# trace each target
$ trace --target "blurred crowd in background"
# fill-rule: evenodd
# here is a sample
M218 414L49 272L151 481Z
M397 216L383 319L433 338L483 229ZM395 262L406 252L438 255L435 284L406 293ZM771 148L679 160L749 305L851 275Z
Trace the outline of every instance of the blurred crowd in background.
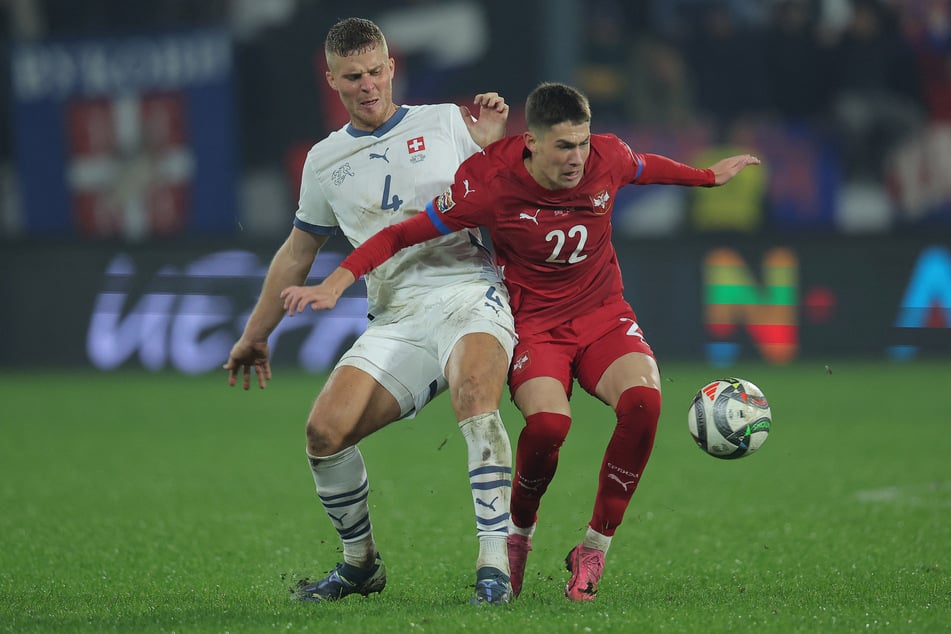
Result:
M347 121L337 98L324 81L323 37L335 20L356 14L381 24L397 62L396 100L404 103L467 102L476 91L499 90L513 106L509 132L522 131L521 101L542 80L566 81L583 89L592 101L595 131L614 131L639 151L660 152L693 164L707 164L735 148L758 152L765 168L740 191L694 201L682 192L633 194L616 207L616 227L632 235L668 235L688 231L736 231L931 232L951 229L951 0L529 0L517 3L494 0L339 1L305 0L0 0L0 123L0 237L32 238L28 196L24 195L18 150L32 137L14 111L14 51L34 43L211 29L225 31L233 50L235 223L219 229L225 234L238 226L246 238L285 235L294 212L303 157L312 144Z

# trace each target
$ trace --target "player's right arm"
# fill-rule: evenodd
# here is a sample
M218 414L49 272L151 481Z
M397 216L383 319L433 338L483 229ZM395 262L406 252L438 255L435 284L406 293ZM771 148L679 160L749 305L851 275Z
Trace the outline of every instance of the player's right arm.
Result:
M235 386L239 371L243 371L243 389L249 389L251 367L255 369L260 389L271 376L267 339L283 318L284 312L280 291L288 286L302 284L305 280L321 247L327 242L328 236L315 235L294 227L286 240L274 255L267 271L260 295L241 336L234 345L227 361L223 366L229 373L229 385Z
M301 312L309 306L314 310L332 309L345 290L363 275L374 269L401 250L406 247L438 237L452 231L444 226L440 227L429 217L433 202L427 205L427 211L421 212L410 218L380 231L364 242L343 260L340 265L318 285L309 286L295 285L286 287L280 294L284 309L291 315Z

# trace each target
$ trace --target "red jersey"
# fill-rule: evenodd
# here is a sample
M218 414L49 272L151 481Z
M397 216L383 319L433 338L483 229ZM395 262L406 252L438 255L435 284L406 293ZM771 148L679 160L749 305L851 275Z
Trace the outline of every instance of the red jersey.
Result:
M611 215L617 190L628 183L649 184L714 185L713 171L692 168L658 155L634 153L618 136L591 135L591 149L581 181L572 188L552 190L540 186L523 165L528 151L521 136L503 138L462 163L449 190L429 203L424 213L386 229L354 251L341 265L359 277L405 246L465 228L485 227L491 238L497 262L510 295L517 332L526 334L545 331L586 313L608 301L621 298L623 287L616 254L612 241Z

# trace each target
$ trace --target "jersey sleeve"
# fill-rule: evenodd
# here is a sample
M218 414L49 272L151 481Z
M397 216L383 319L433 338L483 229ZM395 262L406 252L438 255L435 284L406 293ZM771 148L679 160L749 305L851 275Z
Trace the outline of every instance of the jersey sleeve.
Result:
M307 232L322 235L331 235L338 232L338 223L332 207L325 194L318 178L316 164L316 152L311 149L302 168L301 191L297 210L295 214L294 226Z
M492 161L487 156L485 151L481 151L467 158L456 171L453 182L445 192L428 203L425 210L432 223L443 235L464 229L471 229L492 224L492 216L486 210L493 208L495 203L494 172L491 168Z
M609 139L614 141L614 145L607 146L617 153L617 160L619 164L627 166L628 170L624 175L626 182L638 185L681 185L711 187L716 184L716 178L711 169L698 169L658 154L653 154L634 152L629 145L614 135L604 135Z
M340 266L350 271L357 279L379 266L388 259L404 248L440 236L440 232L430 219L426 212L421 212L408 219L383 229L364 242L352 252L341 262Z
M700 186L711 187L715 185L715 176L712 170L695 168L661 155L647 153L634 155L641 167L633 183L638 184L668 184L690 186Z

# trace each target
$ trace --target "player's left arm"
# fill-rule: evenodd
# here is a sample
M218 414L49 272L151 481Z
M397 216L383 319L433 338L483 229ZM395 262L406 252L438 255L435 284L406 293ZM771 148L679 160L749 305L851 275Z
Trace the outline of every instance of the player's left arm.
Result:
M491 143L504 137L505 133L509 107L498 93L492 92L476 94L473 104L478 107L476 115L468 106L460 106L460 112L472 138L480 147L484 148Z
M661 155L646 153L644 154L634 154L638 172L633 182L639 184L668 184L711 187L723 185L738 174L749 165L759 165L761 160L750 154L739 155L722 159L709 168L703 169L690 166Z

